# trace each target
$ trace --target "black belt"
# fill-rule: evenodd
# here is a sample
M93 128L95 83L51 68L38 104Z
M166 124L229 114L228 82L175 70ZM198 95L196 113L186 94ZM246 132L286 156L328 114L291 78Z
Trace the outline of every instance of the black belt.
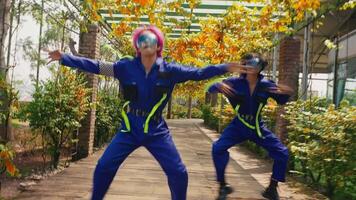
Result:
M140 117L148 117L149 113L149 112L146 111L141 109L136 109L130 108L129 110L129 114L130 113L133 115ZM150 118L153 120L157 122L161 119L162 115L162 113L156 113Z

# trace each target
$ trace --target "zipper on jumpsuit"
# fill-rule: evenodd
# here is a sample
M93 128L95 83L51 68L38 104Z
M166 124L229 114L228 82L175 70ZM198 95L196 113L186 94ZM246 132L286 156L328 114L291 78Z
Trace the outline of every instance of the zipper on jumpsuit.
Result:
M145 68L141 62L140 61L141 66L141 70L142 68L145 74L145 88L146 86L145 91L144 89L145 93L145 97L148 99L153 99L151 98L150 98L150 94L148 89L147 87L149 87L150 83L149 84L150 80L149 82L150 78L150 75L154 72L152 72L156 66L155 67L156 63L153 64L149 72L147 72ZM152 110L151 110L149 115L145 120L144 125L143 123L144 133L147 134L148 134L148 129L150 118L150 117Z
M245 83L247 87L248 93L248 101L246 102L251 102L252 98L253 94L254 96L255 89L257 86L257 82L256 85L253 92L252 91L252 95L251 92L248 80L245 79ZM252 114L252 105L253 104L249 103L249 108L248 113L251 114ZM255 134L253 129L249 129L251 128L248 129L250 134Z
M249 83L245 78L245 82L247 86L249 95L249 102L253 102L253 98L255 95L257 88L260 83L260 79L258 79L253 91L251 95L250 85L249 87ZM256 129L255 130L249 129L249 132L255 134L257 133L258 136L261 137L259 134L260 125L258 120L258 122L256 121L258 117L257 115L261 114L257 111L256 110L255 119L256 123L255 125ZM250 103L249 108L249 113L253 115L252 116L254 115L253 110L253 103ZM264 138L263 135L262 138Z

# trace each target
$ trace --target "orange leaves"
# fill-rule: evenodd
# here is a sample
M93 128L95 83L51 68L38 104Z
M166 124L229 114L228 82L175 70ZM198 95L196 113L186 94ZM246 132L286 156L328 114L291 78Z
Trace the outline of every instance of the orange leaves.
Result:
M14 165L12 161L13 157L13 155L12 151L9 150L8 147L5 146L0 144L0 169L2 169L4 168L7 173L11 176L15 176L16 175L18 171Z
M110 16L117 13L124 15L117 24L112 25L113 30L112 34L119 38L122 42L128 44L128 38L122 36L133 31L138 24L142 24L143 17L146 23L154 24L161 28L165 33L174 32L178 29L188 29L192 22L200 24L201 30L200 32L192 34L187 31L183 32L178 39L173 39L167 38L167 49L164 53L177 62L189 65L202 66L206 64L214 64L237 61L243 53L254 51L252 52L264 53L272 47L272 43L275 33L291 33L296 23L304 20L305 13L315 13L320 7L320 0L244 0L242 3L238 1L230 7L219 17L199 17L191 15L190 10L197 7L202 1L198 0L177 0L165 1L143 0L109 0L105 1L91 0L85 0L90 6L87 7L85 12L90 12L93 20L100 20L100 16L94 14L101 9L107 9ZM127 51L132 45L122 45L119 51ZM172 13L181 17L177 18L172 16ZM248 1L251 5L245 6Z
M5 166L8 173L12 176L14 176L16 171L16 169L14 165L8 160L5 160Z
M102 4L95 0L85 0L83 3L83 7L85 11L89 16L90 19L94 21L99 21L101 20L101 16L98 14L98 10L101 8Z
M90 15L90 19L96 21L100 21L101 20L101 16L96 12L91 12Z
M179 10L181 7L182 3L178 1L172 1L168 3L167 4L168 9L173 10Z
M0 144L0 151L1 149L0 154L0 159L3 160L7 160L12 158L12 155L8 149L2 149L5 148L4 146Z
M189 8L192 9L196 8L201 2L201 0L187 0L188 5L189 3Z
M130 9L129 9L126 7L120 7L119 10L119 12L126 15L130 15L131 12Z
M98 9L98 5L96 0L87 0L86 2L90 4L91 4L92 8L92 9L97 10Z
M246 6L239 1L227 9L225 13L220 17L196 18L201 26L201 32L196 34L187 36L187 33L182 33L180 38L172 42L168 40L168 54L176 61L186 63L190 63L192 58L198 57L208 63L215 63L236 60L242 54L249 51L253 51L262 52L271 47L274 33L288 33L293 31L293 23L304 20L305 12L314 13L320 8L320 0L247 0L244 2L249 2L256 7ZM170 1L138 0L129 1L129 0L104 1L90 0L85 0L89 6L93 19L100 20L100 16L98 16L94 13L100 9L107 9L110 16L115 11L126 16L113 26L113 34L119 38L132 31L140 21L143 16L147 16L149 24L156 24L164 31L170 32L176 29L186 29L190 24L189 9L195 8L202 2L199 0L174 0ZM167 15L167 12L173 12L185 19L179 20ZM183 9L182 4L188 4L188 9ZM168 23L173 24L169 26L163 26Z
M84 99L84 98L87 94L87 92L82 88L78 88L75 92L75 98L77 101L78 102Z
M258 22L261 27L259 28L268 28L271 24L274 13L276 13L277 9L277 4L275 7L272 3L271 5L267 5L263 7L260 11L259 22ZM258 12L256 11L255 11L256 13Z
M154 2L154 0L133 0L133 2L140 4L142 6L148 6L153 4Z
M295 20L297 21L301 21L304 19L305 13L306 12L312 12L317 10L320 6L320 0L293 0L292 2L292 6L295 10L296 11L296 15Z
M121 24L115 25L115 24L112 26L113 30L115 36L119 37L124 36L126 32L128 32L132 31L132 27L127 24L129 23L123 22L119 23Z

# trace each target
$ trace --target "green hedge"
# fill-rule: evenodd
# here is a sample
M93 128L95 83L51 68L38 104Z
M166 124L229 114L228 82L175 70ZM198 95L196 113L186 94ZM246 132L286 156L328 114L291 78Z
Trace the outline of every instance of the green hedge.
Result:
M172 107L172 118L179 119L184 118L188 118L188 106L184 106L177 103L174 103ZM196 107L192 107L192 112L191 117L194 118L202 118L202 113L201 109L200 109Z
M356 106L350 106L347 101L342 102L339 108L335 109L334 105L327 105L326 101L321 99L312 99L314 100L304 102L300 101L290 103L286 108L285 118L289 121L288 132L288 144L291 154L292 170L297 173L303 176L308 183L318 187L322 187L323 192L334 199L356 199L356 142Z

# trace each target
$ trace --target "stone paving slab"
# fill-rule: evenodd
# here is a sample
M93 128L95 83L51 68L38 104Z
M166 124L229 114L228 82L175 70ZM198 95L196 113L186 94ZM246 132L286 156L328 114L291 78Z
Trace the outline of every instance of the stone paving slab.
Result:
M168 122L176 145L188 170L189 175L188 200L212 200L216 198L217 190L218 187L215 181L215 172L212 161L211 154L211 148L212 140L216 139L212 132L208 132L201 126L202 120L169 120ZM104 200L170 200L170 193L165 175L157 162L145 148L139 148L132 154L128 158L122 165L111 186ZM103 152L102 150L87 158L72 164L71 166L60 173L41 182L33 187L28 191L22 193L15 199L28 200L65 200L90 199L93 172L96 163ZM266 182L256 180L256 178L263 179L270 171L263 171L261 176L261 165L265 165L266 161L261 163L253 163L250 168L242 166L231 159L226 171L229 182L235 188L235 192L228 198L232 200L254 200L263 199L260 194Z

